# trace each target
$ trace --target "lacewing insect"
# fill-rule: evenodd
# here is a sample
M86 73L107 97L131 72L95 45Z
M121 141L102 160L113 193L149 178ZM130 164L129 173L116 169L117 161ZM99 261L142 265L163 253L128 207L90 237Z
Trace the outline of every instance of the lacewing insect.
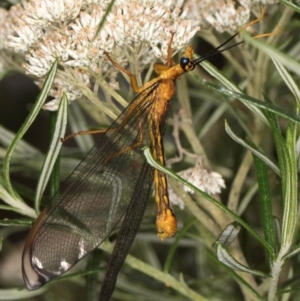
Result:
M171 99L175 92L175 80L185 73L193 70L195 66L212 56L244 42L241 41L223 49L221 48L234 38L238 32L217 48L211 51L201 58L193 59L193 48L188 46L178 65L173 65L171 45L172 39L169 43L167 65L156 64L154 68L158 76L139 88L135 78L131 73L116 63L106 54L112 64L130 77L132 87L138 95L106 131L79 132L78 135L89 134L97 134L95 138L96 144L76 168L50 201L52 205L43 210L30 231L23 253L23 261L22 268L24 281L29 290L37 289L52 279L67 271L105 240L116 227L122 219L122 223L102 284L99 300L109 300L114 290L117 277L133 242L143 217L147 202L154 178L155 199L157 207L157 216L156 221L157 235L162 239L174 236L176 232L176 218L170 206L167 189L166 175L148 165L141 149L149 145L154 158L163 165L165 164L163 144L163 138L167 113L170 105Z

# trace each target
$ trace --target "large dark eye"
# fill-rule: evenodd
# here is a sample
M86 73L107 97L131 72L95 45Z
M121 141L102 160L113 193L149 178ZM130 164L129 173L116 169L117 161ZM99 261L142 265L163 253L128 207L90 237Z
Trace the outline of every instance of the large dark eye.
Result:
M186 70L186 66L189 65L190 61L191 60L187 57L181 57L180 61L180 65L183 70Z

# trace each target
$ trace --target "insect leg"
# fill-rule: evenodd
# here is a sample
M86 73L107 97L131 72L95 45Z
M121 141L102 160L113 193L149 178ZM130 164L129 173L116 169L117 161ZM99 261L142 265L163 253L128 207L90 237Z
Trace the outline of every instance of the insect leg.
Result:
M106 132L115 132L118 128L114 129L105 129L93 130L81 131L74 133L73 133L69 135L64 138L61 138L61 142L63 142L63 143L76 136L83 135L104 134Z
M173 41L174 33L175 32L171 32L171 35L170 40L168 44L167 62L167 67L169 68L173 66L174 64L173 60L172 59L172 50L171 46Z
M172 50L171 46L173 39L174 34L172 31L171 35L170 40L168 44L167 60L167 64L154 64L153 68L157 74L161 74L162 72L171 68L174 64L173 60L172 59Z
M121 71L128 75L129 76L132 88L136 93L140 93L143 89L144 88L139 88L137 82L136 77L128 70L123 67L113 60L111 58L107 52L105 52L105 54L108 60L117 68Z

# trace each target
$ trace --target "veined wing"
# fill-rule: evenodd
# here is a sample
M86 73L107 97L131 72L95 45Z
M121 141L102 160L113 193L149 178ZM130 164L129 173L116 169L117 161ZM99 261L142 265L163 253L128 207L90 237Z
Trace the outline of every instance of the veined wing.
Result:
M142 145L150 145L148 122L147 116L151 110L152 103L156 96L157 83L137 96L134 100L104 134L95 136L96 144L76 168L52 199L50 207L43 210L30 232L23 253L23 277L28 289L35 289L70 269L73 265L99 245L112 231L123 216L127 208L137 208L137 201L146 203L139 209L144 210L151 187L152 179L151 167L147 166L141 150ZM137 230L138 225L134 233L130 233L130 245L127 245L128 252ZM126 218L132 218L131 213L127 211Z
M141 222L146 208L147 202L153 181L152 174L152 167L145 161L139 177L136 183L136 191L128 207L120 230L112 253L109 260L104 278L101 284L101 289L99 297L99 300L104 301L109 301L114 291L115 286L118 274L121 269L139 228Z

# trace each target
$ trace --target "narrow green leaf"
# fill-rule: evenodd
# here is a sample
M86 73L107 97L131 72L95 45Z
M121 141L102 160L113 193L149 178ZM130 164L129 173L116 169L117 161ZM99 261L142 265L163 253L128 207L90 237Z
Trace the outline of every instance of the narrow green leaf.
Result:
M287 86L295 97L298 108L300 108L300 92L298 87L296 83L284 67L281 63L272 56L270 56L273 61L274 64L281 77L285 82Z
M28 143L26 141L20 140L15 149L15 154L22 157L27 156L31 157L34 156L40 155L42 154L39 150ZM16 133L12 132L4 127L0 125L0 142L3 146L8 147L11 143L16 135Z
M300 65L299 61L298 61L284 53L279 50L271 45L265 42L261 39L256 39L254 38L244 31L244 32L241 33L243 40L244 40L251 45L271 56L286 67L289 70L294 72L295 74L300 75Z
M200 79L203 84L207 86L221 94L240 100L242 102L261 118L265 123L267 123L264 115L258 108L267 110L296 123L300 125L300 116L294 113L285 110L271 103L267 103L259 100L257 99L244 94L238 93L223 87L218 87L218 86Z
M111 11L113 7L116 0L111 0L111 1L107 7L105 11L105 13L101 21L102 22L100 22L95 35L96 36L98 35L105 22L108 15Z
M59 153L62 145L61 138L64 137L67 123L67 118L68 100L65 94L63 94L59 107L55 129L49 150L48 151L44 162L37 186L35 198L35 208L36 212L39 212L40 204L41 199L49 179L55 163Z
M255 270L249 268L243 265L233 258L227 251L219 242L217 245L217 256L218 260L231 269L242 272L250 273L251 274L262 277L270 277L270 276L262 272Z
M266 240L272 247L274 251L269 253L269 261L272 265L274 258L274 253L277 254L277 242L274 228L273 217L272 205L271 192L269 182L268 170L264 161L254 154L253 155L254 163L257 177L257 181L259 186L259 195L261 203L262 212L262 216L264 235ZM254 143L252 147L255 147Z
M280 244L281 246L281 239L282 235L281 230L281 225L279 220L277 219L279 218L273 217L274 226L276 238L279 246Z
M34 210L21 200L8 192L2 184L0 184L0 199L4 202L10 206L10 210L21 214L29 217L36 218L36 214Z
M32 219L6 219L4 220L0 220L0 226L17 226L22 227L26 226L27 227L31 227L32 225Z
M266 156L257 149L234 134L234 133L229 126L226 120L225 121L225 129L228 135L235 141L244 147L249 150L263 161L265 162L265 164L269 166L276 174L280 176L280 172L277 166Z
M15 208L11 206L4 205L0 205L0 209L5 210L11 211L10 210L14 211L19 212L18 208Z
M35 119L38 114L48 95L55 77L58 63L57 59L53 64L47 76L43 86L36 101L31 110L28 116L16 135L8 149L5 157L4 162L3 170L5 186L9 193L14 196L17 197L16 193L15 193L10 181L10 174L9 170L11 157L17 145L24 135Z
M232 81L225 76L213 65L207 61L205 61L201 63L201 67L203 67L208 73L219 81L221 82L224 87L219 87L206 81L199 77L193 74L198 81L216 91L219 93L235 98L235 97L242 101L245 98L247 98L247 96L243 94L242 90ZM252 111L257 115L265 122L264 117L260 110L255 106L254 106L252 102L246 101L243 103ZM238 97L234 96L236 95L240 96Z
M291 300L292 296L295 296L295 300L297 300L296 298L298 297L300 293L300 289L297 288L298 286L296 288L290 289L279 289L276 293L277 296L282 296L286 294L291 298L287 299L284 300Z
M285 261L289 258L295 255L299 254L300 250L300 246L299 246L295 248L290 252L288 253L283 257L283 261L284 259Z
M297 216L297 167L296 144L297 128L295 123L291 121L287 130L287 137L285 142L281 134L275 129L274 125L270 124L273 128L273 132L281 174L282 184L282 190L284 209L282 225L282 240L281 250L287 251L290 247L293 240ZM299 111L299 105L300 93L297 85L282 65L283 61L279 57L272 53L272 59L279 73L295 97L297 105L297 111Z
M265 299L260 295L258 293L252 286L250 286L248 282L247 282L233 270L226 265L219 261L212 253L208 252L210 258L220 265L222 265L226 272L232 276L236 281L240 283L251 292L256 299L261 301L265 301Z
M234 222L230 224L226 226L226 227L222 232L215 243L220 244L225 247L230 246L233 242L240 231L241 229L240 225L236 222Z
M300 13L300 7L289 1L285 0L277 0L288 7L292 8L294 10L299 13Z
M60 163L61 165L60 154L61 153L59 153L55 162L50 176L49 183L49 192L50 196L53 196L58 190L60 186L61 172ZM59 113L58 114L58 111L54 112L51 112L50 119L50 134L51 140L52 140L55 134L56 129L57 119ZM73 105L72 106L68 106L68 114L67 114L69 117L69 110Z
M280 125L280 124L278 120L278 116L272 112L271 112L267 110L262 110L262 112L266 118L269 124L269 127L280 134L280 136L282 131ZM268 103L272 103L270 99L266 96L268 95L263 94L265 102Z
M285 157L286 171L286 175L284 199L284 208L282 224L282 248L288 248L291 246L295 233L296 226L297 220L298 196L298 183L297 170L296 147L296 142L297 128L295 124L290 124L287 130L286 147L287 152Z
M282 184L282 190L283 188L282 195L286 194L285 193L286 181L286 176L287 170L286 166L287 158L287 149L285 141L283 136L281 132L280 126L278 120L277 115L269 111L263 111L263 112L267 119L272 132L275 144L277 155L277 156L279 163L279 167ZM268 103L269 102L271 101L265 96L264 97Z

